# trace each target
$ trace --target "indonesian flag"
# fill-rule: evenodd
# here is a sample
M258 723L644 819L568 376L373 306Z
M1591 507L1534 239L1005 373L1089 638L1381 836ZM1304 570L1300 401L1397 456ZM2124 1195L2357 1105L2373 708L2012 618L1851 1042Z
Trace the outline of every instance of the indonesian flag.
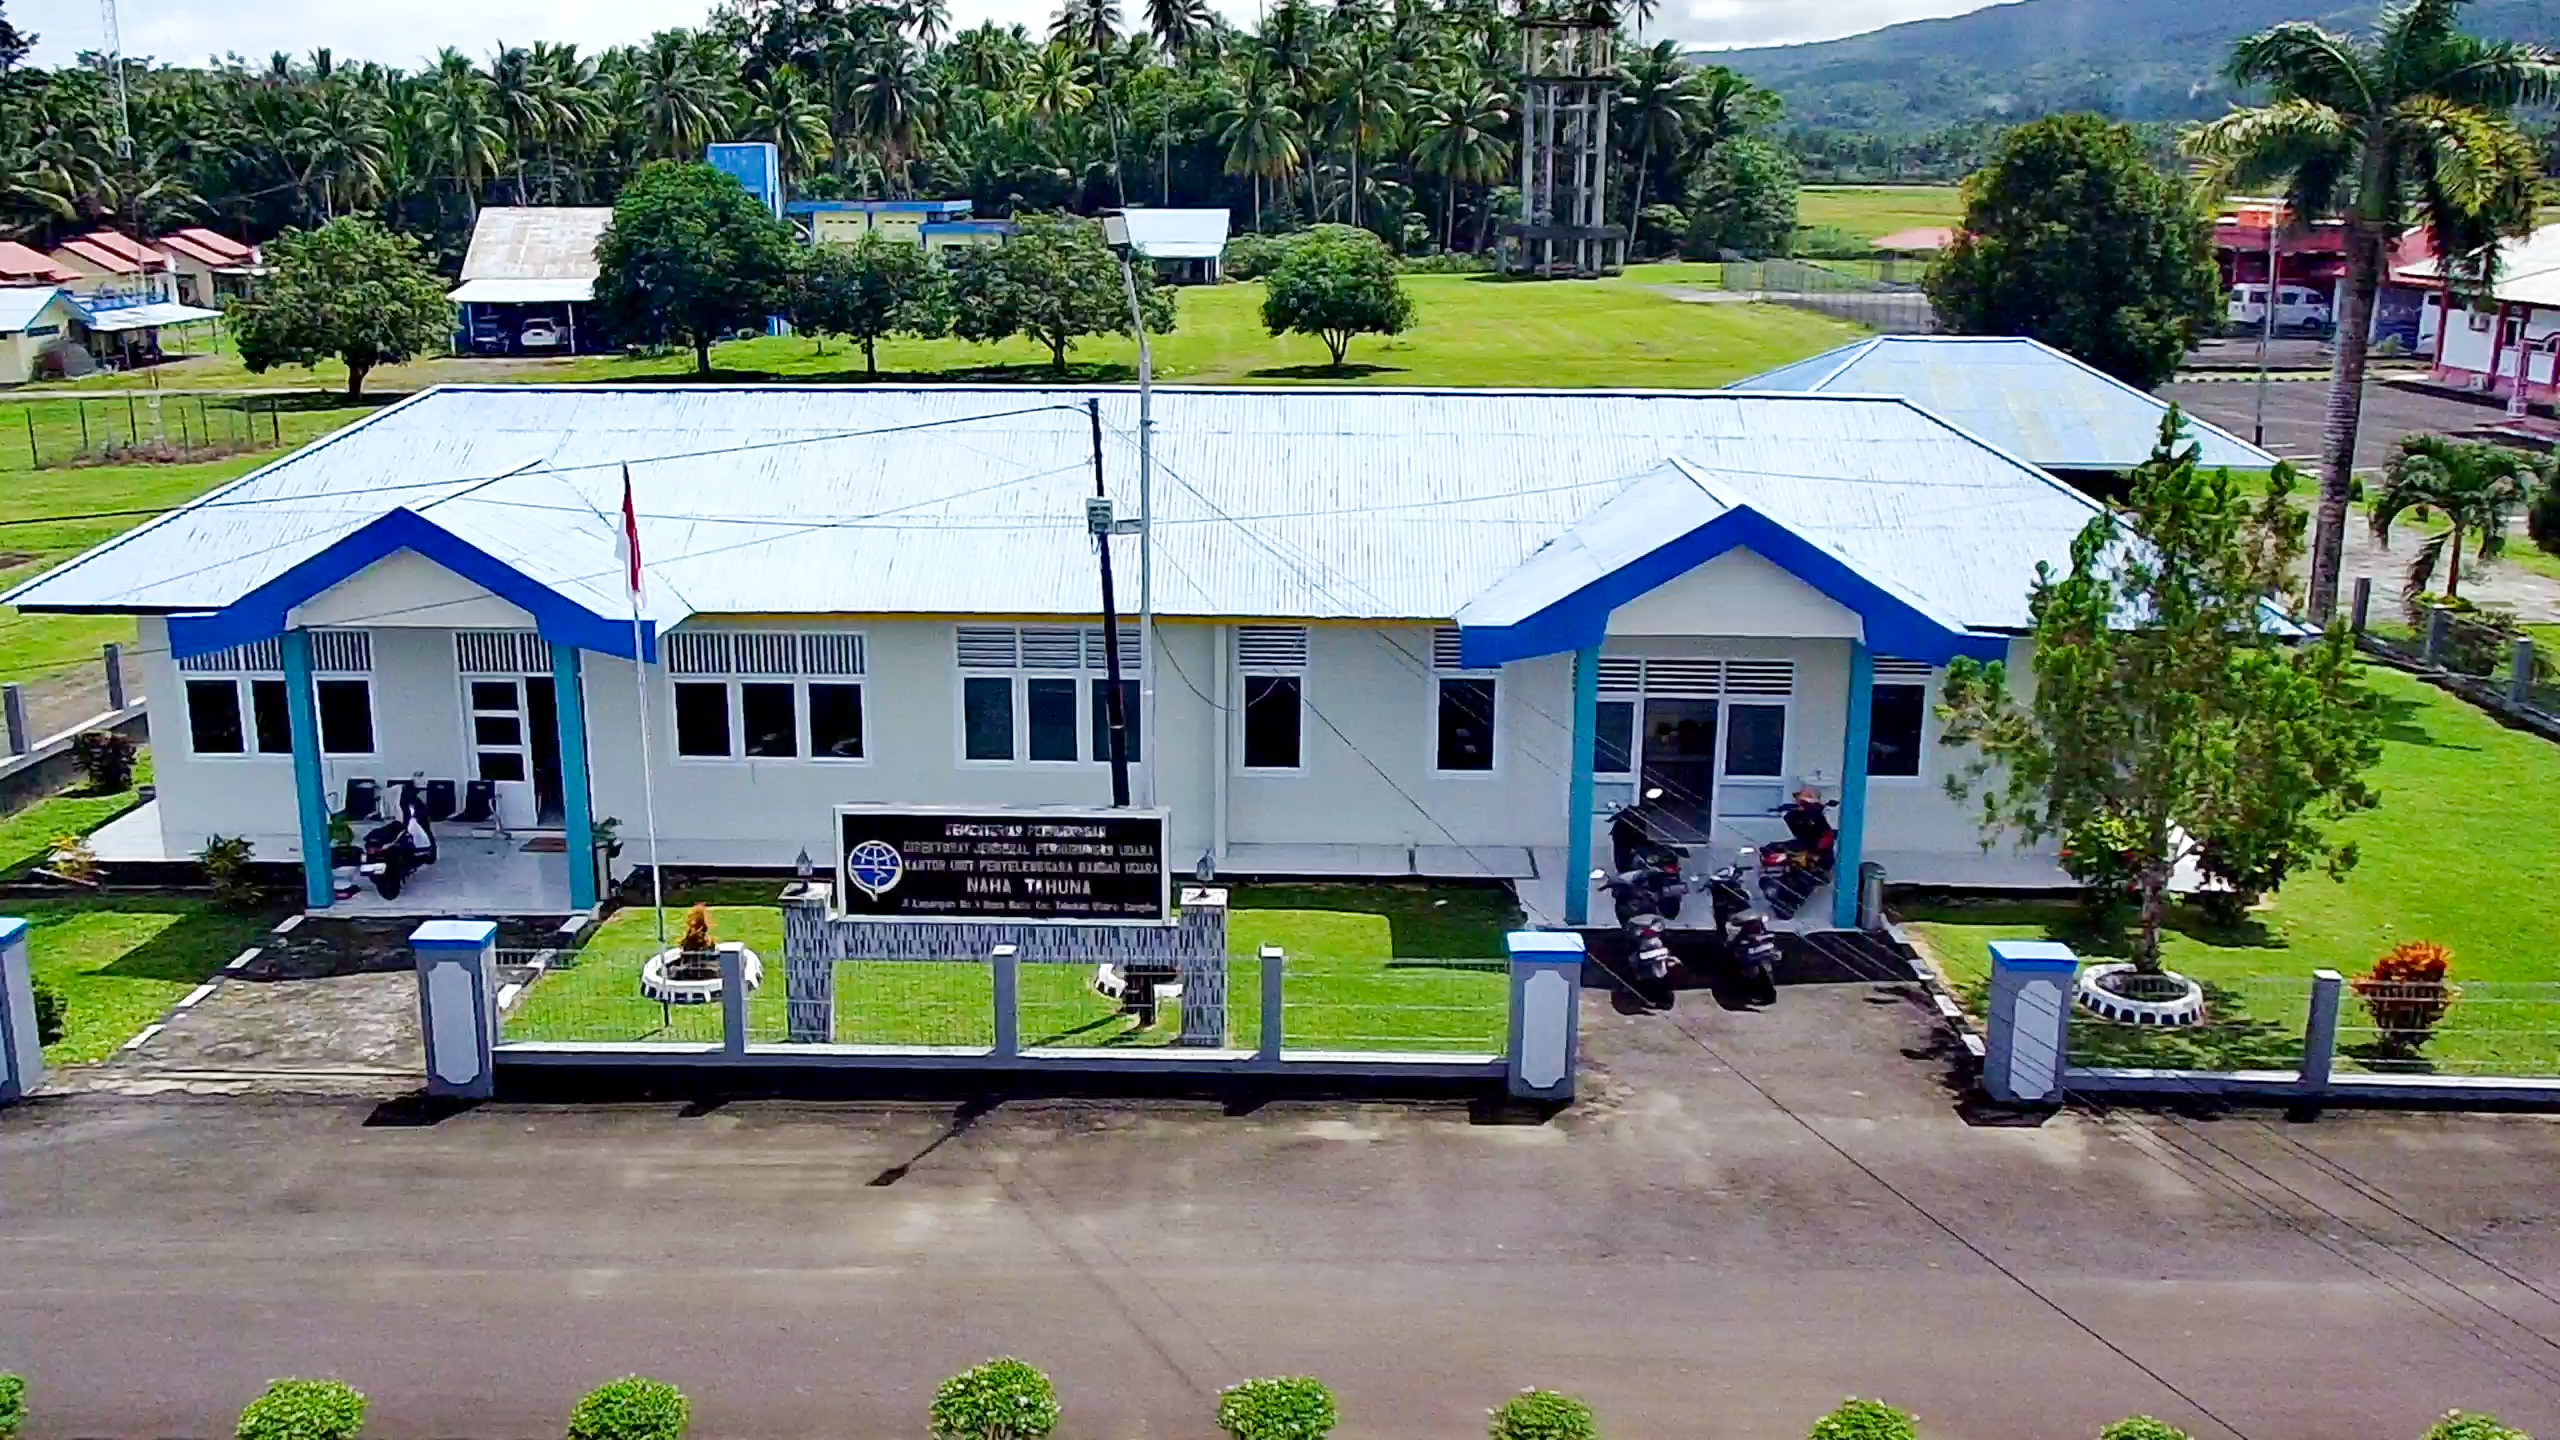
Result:
M627 463L622 467L624 486L622 505L622 528L617 543L617 552L625 570L626 588L635 605L641 600L644 590L644 576L638 524L630 472Z

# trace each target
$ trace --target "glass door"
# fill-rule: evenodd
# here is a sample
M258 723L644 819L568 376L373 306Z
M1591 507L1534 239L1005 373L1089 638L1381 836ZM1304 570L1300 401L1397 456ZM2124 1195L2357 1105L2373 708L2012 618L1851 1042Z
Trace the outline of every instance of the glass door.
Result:
M1660 797L1646 803L1658 836L1677 844L1704 843L1711 822L1716 768L1719 701L1710 698L1645 698L1640 780L1643 792L1660 791Z
M529 778L527 734L521 681L510 678L473 677L466 682L476 778L503 783L521 783Z

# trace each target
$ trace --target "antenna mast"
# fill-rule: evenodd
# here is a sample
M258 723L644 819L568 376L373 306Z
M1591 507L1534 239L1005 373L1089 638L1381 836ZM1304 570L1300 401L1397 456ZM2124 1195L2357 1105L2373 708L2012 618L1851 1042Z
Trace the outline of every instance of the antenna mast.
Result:
M128 93L120 39L120 29L116 0L100 0L107 61L114 81L118 127L115 145L119 158L129 160L133 152L133 143L130 130Z

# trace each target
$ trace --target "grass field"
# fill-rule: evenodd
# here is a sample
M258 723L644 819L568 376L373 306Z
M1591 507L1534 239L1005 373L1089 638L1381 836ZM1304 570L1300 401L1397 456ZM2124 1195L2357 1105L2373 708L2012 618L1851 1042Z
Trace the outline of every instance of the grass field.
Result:
M140 803L137 789L130 788L115 793L96 793L83 789L52 796L0 817L0 880L15 879L48 859L56 841L67 835L84 835ZM150 754L146 748L138 759L134 779L135 786L151 782Z
M1869 240L1909 228L1955 225L1963 214L1959 193L1954 186L1807 186L1798 193L1798 220L1801 227L1834 226Z
M2314 873L2295 879L2238 929L2222 930L2181 905L2163 949L2167 965L2226 992L2218 1012L2248 1022L2179 1038L2145 1032L2138 1047L2097 1022L2075 1026L2074 1044L2088 1053L2169 1063L2221 1058L2268 1064L2294 1053L2311 971L2331 967L2353 979L2396 942L2428 939L2451 947L2453 980L2488 984L2560 981L2560 915L2546 900L2560 884L2560 834L2546 820L2547 797L2560 792L2560 746L2502 726L2474 707L2405 675L2377 668L2367 673L2389 708L2384 754L2374 774L2382 807L2347 821L2342 830L2360 846L2360 864L2341 882ZM1961 985L1979 987L1988 971L1988 944L1999 939L2062 938L2087 958L2122 958L2123 936L2089 933L2075 908L2054 903L1905 908L1904 915ZM2477 1066L2506 1052L2539 1072L2560 1073L2560 991L2553 991L2551 1017L2538 1035L2520 1035L2518 1013L2486 1004L2456 1007L2429 1055L2448 1068Z
M1231 903L1227 1043L1252 1049L1261 1023L1259 947L1279 944L1285 953L1284 1043L1292 1048L1482 1052L1501 1048L1507 1015L1507 974L1500 933L1517 919L1508 894L1490 886L1346 885L1239 888ZM708 1042L720 1038L721 1019L715 1007L663 1008L638 993L639 965L656 948L654 911L641 907L619 911L600 928L572 966L537 980L505 1025L508 1039ZM991 971L981 963L851 962L837 966L836 1034L840 1043L988 1046L994 1035ZM1026 1046L1159 1045L1179 1032L1171 1014L1147 1030L1090 988L1090 965L1025 965L1021 973L1021 1035ZM786 1039L780 912L771 903L714 904L714 933L758 952L768 969L749 1005L749 1032L758 1043ZM675 933L682 919L671 904L667 931ZM718 898L745 899L734 888Z
M33 977L62 995L66 1003L65 1036L44 1052L49 1065L99 1061L253 942L273 919L221 911L195 899L121 895L111 899L12 901L5 908L29 922Z

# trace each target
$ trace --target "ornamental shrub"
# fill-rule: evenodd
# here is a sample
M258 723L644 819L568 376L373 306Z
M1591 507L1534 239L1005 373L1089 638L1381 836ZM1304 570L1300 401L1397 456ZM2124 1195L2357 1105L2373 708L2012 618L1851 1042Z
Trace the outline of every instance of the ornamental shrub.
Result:
M237 1440L352 1440L362 1429L367 1403L363 1394L340 1382L286 1378L273 1381L261 1395L243 1410L236 1430Z
M1274 1377L1248 1380L1222 1391L1217 1413L1219 1427L1235 1440L1325 1440L1338 1422L1337 1406L1328 1388L1312 1377Z
M59 991L42 982L35 982L32 988L39 1046L49 1046L59 1043L64 1033L67 1006ZM0 1427L0 1440L5 1440L6 1430ZM0 1376L0 1383L14 1377Z
M113 730L85 731L73 740L73 757L91 792L102 795L121 793L132 785L138 748L134 740Z
M689 1424L689 1402L680 1390L668 1383L634 1375L610 1381L589 1392L574 1409L567 1427L567 1440L678 1440Z
M2494 1417L2483 1414L2471 1414L2455 1410L2449 1412L2427 1432L2423 1440L2532 1440L2526 1433L2506 1425Z
M2446 980L2451 953L2447 947L2429 941L2403 942L2377 960L2369 973L2353 982L2354 990L2373 1020L2382 1050L2395 1056L2412 1056L2427 1043L2460 992Z
M1051 1380L1040 1370L1011 1357L996 1357L945 1381L938 1389L929 1413L930 1432L939 1440L1038 1440L1052 1432L1061 1415Z
M1589 1405L1577 1398L1554 1391L1526 1389L1491 1414L1490 1440L1597 1440L1596 1419Z
M1917 1440L1916 1424L1910 1414L1879 1401L1850 1397L1838 1408L1816 1421L1811 1430L1809 1440Z
M25 1381L15 1374L0 1373L0 1440L13 1440L23 1425L25 1417Z
M2148 1416L2137 1416L2117 1421L2101 1430L2098 1440L2192 1440L2188 1433Z

